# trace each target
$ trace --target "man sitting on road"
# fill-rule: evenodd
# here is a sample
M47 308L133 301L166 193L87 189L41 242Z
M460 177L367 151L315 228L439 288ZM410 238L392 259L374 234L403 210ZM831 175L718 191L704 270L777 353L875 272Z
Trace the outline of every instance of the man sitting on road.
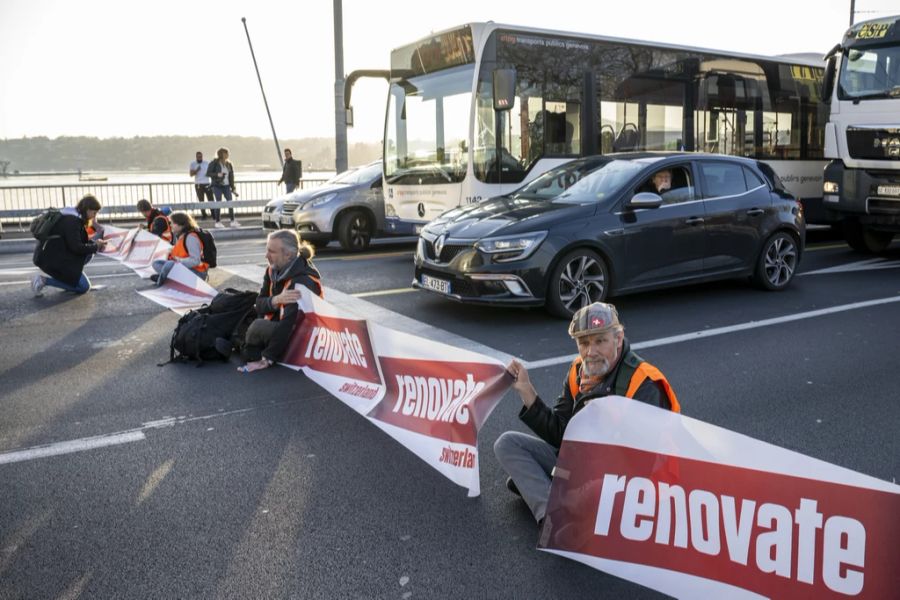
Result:
M610 395L624 396L680 413L680 406L673 390L662 373L631 351L615 307L610 304L597 302L576 311L569 327L569 334L576 342L579 355L571 365L561 394L552 410L545 405L531 383L527 370L519 361L512 360L507 368L514 380L513 387L519 394L524 405L518 416L541 438L515 431L504 432L494 444L494 452L501 465L508 474L507 487L524 499L538 523L542 522L546 512L551 483L551 476L566 427L570 419L591 400Z
M140 199L136 205L137 209L146 220L145 225L149 232L171 243L173 239L173 235L169 218L163 212L156 208L146 199Z
M303 315L297 303L301 292L293 288L297 284L302 284L318 295L323 295L319 272L310 263L315 251L308 243L302 242L294 230L280 230L269 234L266 247L267 268L256 305L257 317L249 327L245 336L244 357L248 362L237 370L246 373L267 368L280 361L287 348L291 334Z

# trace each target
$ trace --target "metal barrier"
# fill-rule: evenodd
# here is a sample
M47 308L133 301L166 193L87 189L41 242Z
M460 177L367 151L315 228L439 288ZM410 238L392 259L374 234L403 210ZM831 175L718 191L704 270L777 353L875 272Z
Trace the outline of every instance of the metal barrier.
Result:
M259 208L283 193L275 180L236 181L236 190L239 195L231 202L198 202L193 182L158 182L127 184L105 183L20 186L0 187L0 232L4 225L16 224L22 231L34 216L49 206L61 207L75 206L82 197L88 194L96 196L103 206L101 221L137 219L141 218L135 207L138 200L147 198L155 207L168 206L173 209L208 210L213 208L234 209L235 215L258 215L262 212ZM319 187L326 179L305 179L300 181L300 189Z

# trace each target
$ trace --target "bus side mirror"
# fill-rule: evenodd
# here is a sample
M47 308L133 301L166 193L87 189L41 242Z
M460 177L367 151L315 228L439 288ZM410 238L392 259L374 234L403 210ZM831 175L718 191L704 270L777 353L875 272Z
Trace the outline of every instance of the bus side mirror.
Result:
M492 73L493 95L493 108L497 111L505 111L513 108L515 101L516 73L515 69L495 69Z

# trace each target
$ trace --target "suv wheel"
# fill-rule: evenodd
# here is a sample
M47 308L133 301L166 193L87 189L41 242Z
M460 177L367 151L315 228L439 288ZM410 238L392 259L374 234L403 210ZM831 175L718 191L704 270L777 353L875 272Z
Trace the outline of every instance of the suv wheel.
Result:
M754 282L763 289L774 291L781 290L787 287L795 275L799 260L800 253L796 239L791 235L783 231L773 234L764 245L757 262L754 274Z
M338 239L342 248L351 251L361 251L366 249L371 241L373 226L372 220L366 212L359 210L352 210L341 217L338 227Z
M609 280L608 269L604 261L596 252L586 249L579 249L565 255L554 268L549 279L545 305L550 313L562 318L570 318L577 310L594 302L604 302L609 290Z

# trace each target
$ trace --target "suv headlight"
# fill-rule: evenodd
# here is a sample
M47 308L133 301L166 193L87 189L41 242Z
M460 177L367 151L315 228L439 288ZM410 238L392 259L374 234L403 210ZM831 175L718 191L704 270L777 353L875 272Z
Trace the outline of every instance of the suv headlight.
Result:
M492 256L494 262L505 262L524 259L530 256L547 236L547 230L535 233L487 238L478 241L475 245L477 249Z
M321 206L335 198L337 195L337 193L331 193L314 199L308 202L304 207L304 209L312 209Z

